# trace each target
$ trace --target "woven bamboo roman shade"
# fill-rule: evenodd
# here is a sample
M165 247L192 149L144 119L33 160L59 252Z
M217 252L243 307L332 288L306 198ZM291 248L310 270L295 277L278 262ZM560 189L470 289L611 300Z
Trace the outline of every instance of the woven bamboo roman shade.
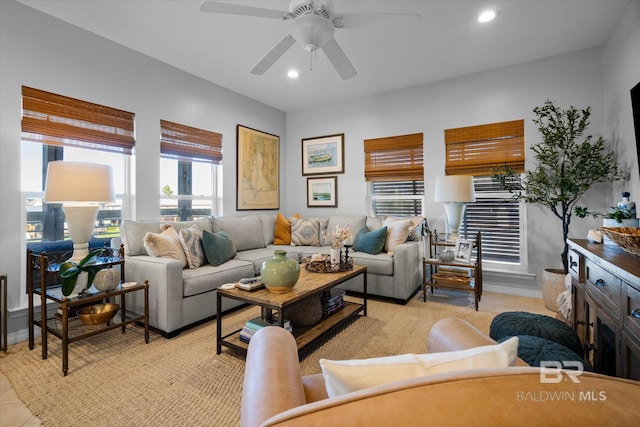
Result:
M208 160L216 164L220 164L223 158L222 151L222 134L161 120L161 153L175 156Z
M365 158L365 179L370 182L379 181L397 181L424 180L423 153L423 133L412 134L365 140L364 144Z
M22 140L58 146L72 146L81 147L124 154L132 154L135 141L134 124L134 114L124 111L24 86L22 86Z
M445 130L446 161L445 170L446 175L491 175L494 167L506 164L512 168L516 173L524 172L525 153L524 144L524 119L512 121L458 128Z

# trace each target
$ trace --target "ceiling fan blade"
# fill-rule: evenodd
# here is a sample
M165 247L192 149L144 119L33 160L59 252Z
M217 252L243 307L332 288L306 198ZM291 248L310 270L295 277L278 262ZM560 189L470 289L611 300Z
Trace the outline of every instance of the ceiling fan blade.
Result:
M355 76L357 72L335 39L331 39L322 46L322 49L336 70L343 80L349 79Z
M205 0L201 2L200 9L201 11L214 13L261 17L275 19L289 19L293 17L290 13L276 10L238 5L214 1Z
M291 35L287 35L251 70L251 74L256 74L260 75L265 73L295 42L295 39Z
M338 28L355 29L376 23L376 22L387 23L392 19L399 19L405 22L418 22L422 20L422 16L418 14L388 13L347 13L345 14L340 14L334 18L334 25Z

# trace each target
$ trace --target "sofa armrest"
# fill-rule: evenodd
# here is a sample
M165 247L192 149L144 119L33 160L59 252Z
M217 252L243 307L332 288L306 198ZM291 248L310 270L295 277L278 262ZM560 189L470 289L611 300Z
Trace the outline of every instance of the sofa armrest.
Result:
M125 280L141 283L145 280L149 280L149 307L150 325L162 331L169 333L181 327L183 295L182 276L182 266L179 260L143 255L137 256L125 256ZM127 294L128 308L138 312L143 312L144 307L143 294L136 292Z
M240 423L241 427L258 426L271 417L292 408L306 404L305 396L300 372L297 346L293 335L281 327L269 326L258 331L251 337L246 359Z
M393 251L394 263L394 282L395 286L402 286L407 287L411 291L415 290L417 286L421 284L422 280L422 243L418 241L410 241L396 246Z

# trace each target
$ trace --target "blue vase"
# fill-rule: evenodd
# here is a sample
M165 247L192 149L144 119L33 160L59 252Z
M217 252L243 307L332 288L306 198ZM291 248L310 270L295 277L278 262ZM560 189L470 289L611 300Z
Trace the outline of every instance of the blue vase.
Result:
M286 256L286 251L282 250L274 250L274 257L263 262L261 268L261 272L262 280L268 290L275 293L285 293L291 291L297 282L299 277L300 269L298 262Z

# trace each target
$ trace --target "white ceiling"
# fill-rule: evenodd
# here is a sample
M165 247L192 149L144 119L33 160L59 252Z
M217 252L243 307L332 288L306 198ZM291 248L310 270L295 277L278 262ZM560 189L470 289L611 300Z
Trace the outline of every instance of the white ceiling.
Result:
M427 83L602 45L631 0L334 0L336 13L378 12L415 13L422 15L422 20L410 21L387 17L360 29L336 29L335 38L358 71L356 77L342 81L323 53L319 52L311 70L309 53L295 44L263 76L248 73L288 32L290 22L245 16L219 15L200 11L200 0L18 0L22 3L185 71L286 112ZM230 3L288 11L289 0L226 0ZM476 22L477 13L489 7L497 9L497 18L488 25ZM289 68L298 68L301 76L296 80L287 79L286 73Z

